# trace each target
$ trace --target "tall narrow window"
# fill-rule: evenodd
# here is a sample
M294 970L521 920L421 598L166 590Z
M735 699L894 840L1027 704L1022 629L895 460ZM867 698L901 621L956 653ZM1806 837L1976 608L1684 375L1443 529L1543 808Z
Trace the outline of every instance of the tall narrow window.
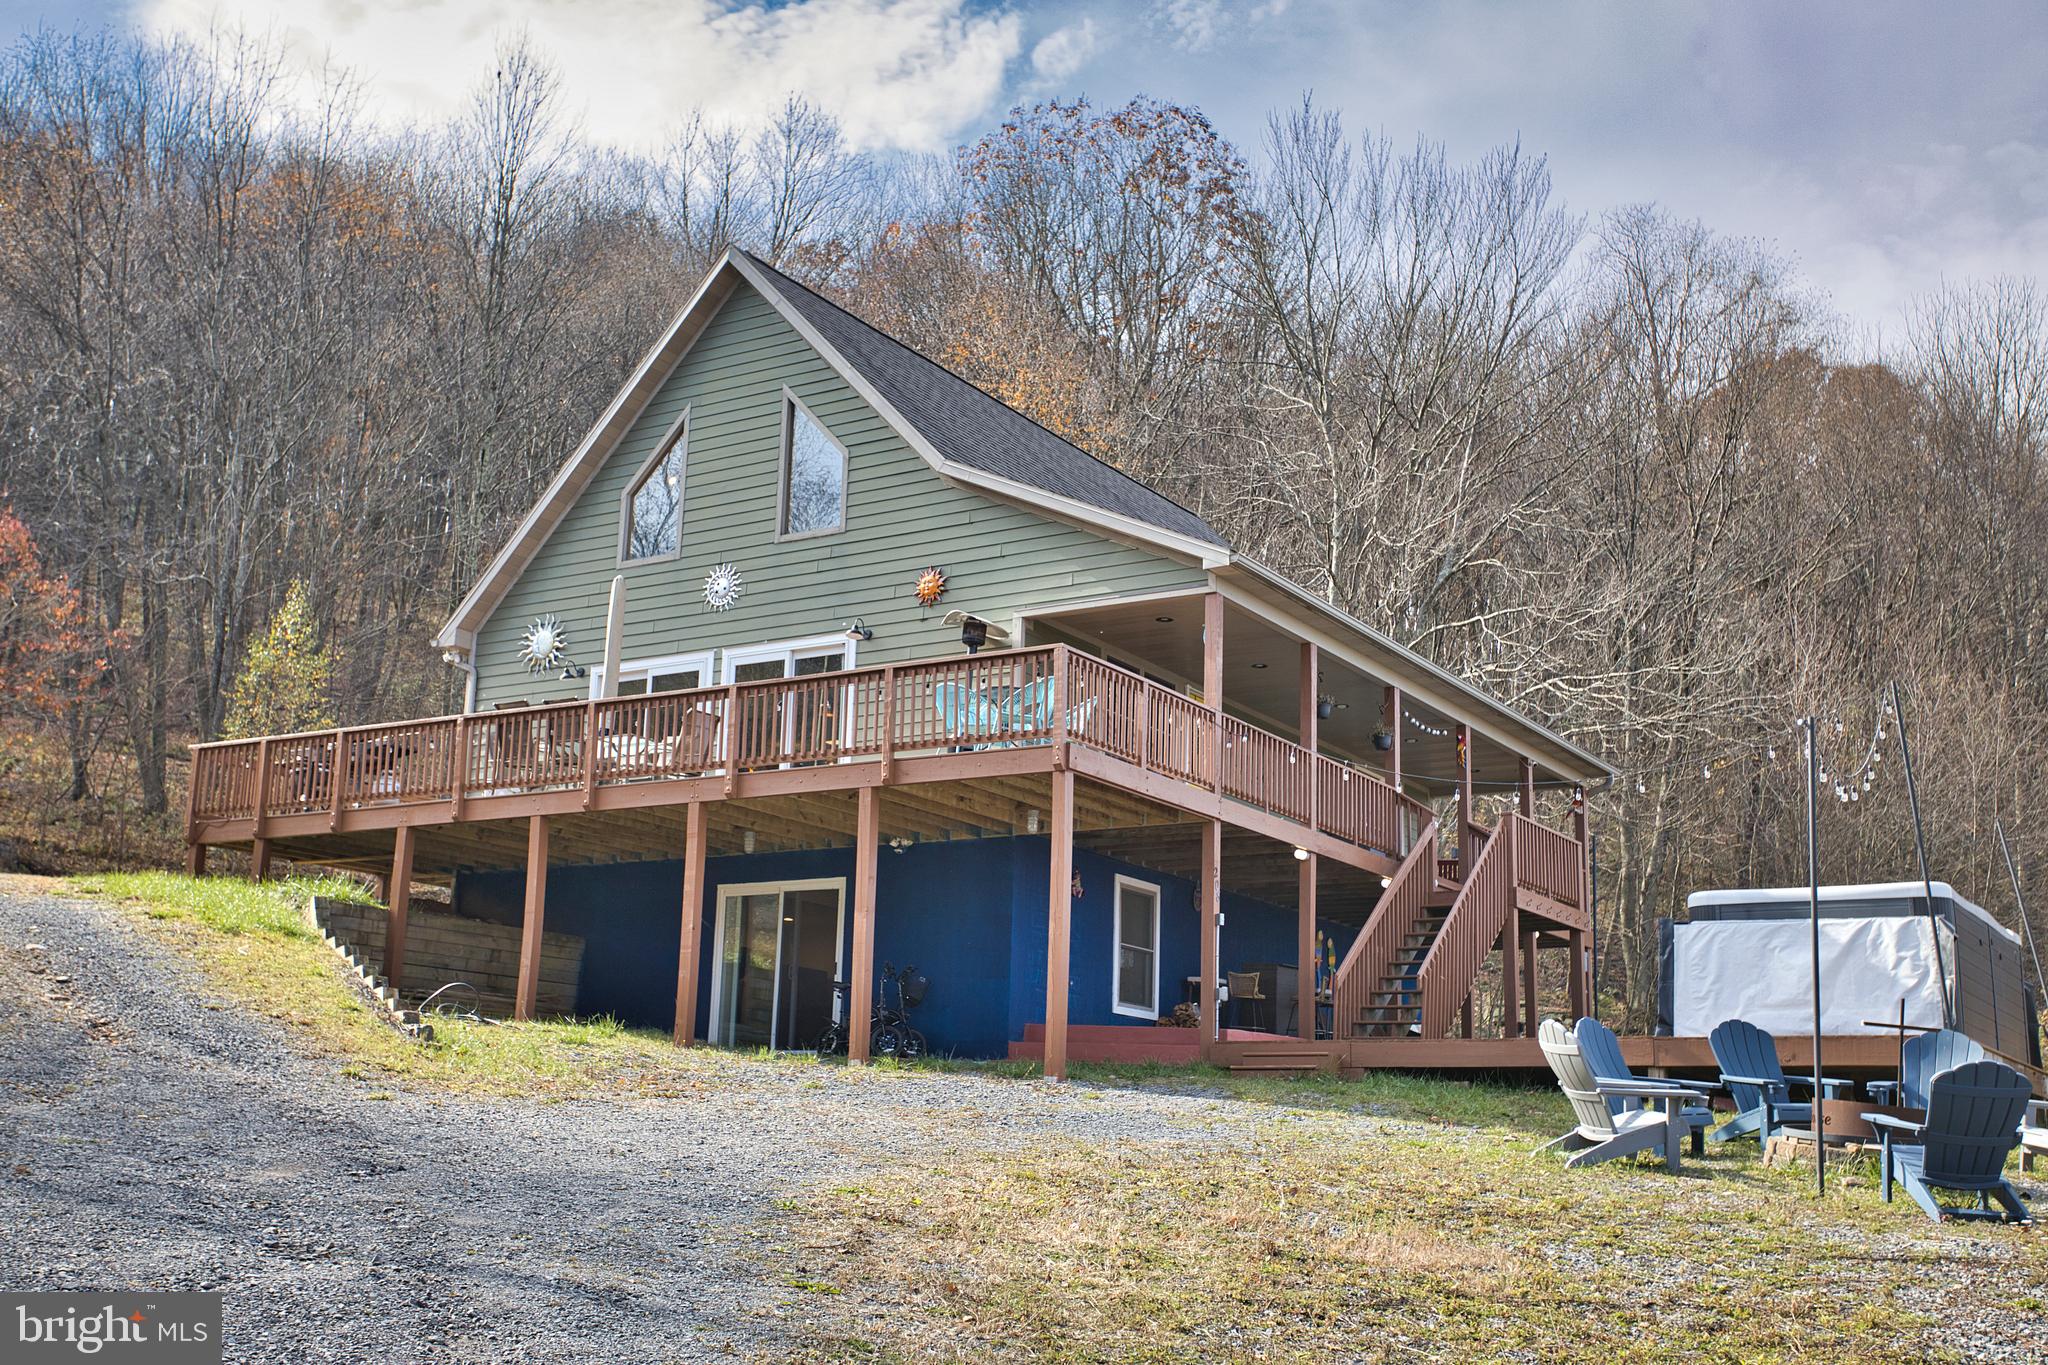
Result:
M1148 1018L1159 1017L1159 890L1158 886L1119 876L1116 883L1113 1008L1117 1014Z
M794 397L785 397L785 411L781 534L792 536L839 530L843 525L847 458L844 450Z
M646 466L627 494L621 556L623 562L673 557L680 549L686 455L686 432L679 423L660 455Z

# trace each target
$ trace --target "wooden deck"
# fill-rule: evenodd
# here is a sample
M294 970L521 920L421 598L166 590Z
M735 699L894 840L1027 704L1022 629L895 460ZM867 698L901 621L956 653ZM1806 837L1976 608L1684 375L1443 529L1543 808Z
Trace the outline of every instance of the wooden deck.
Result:
M1233 1070L1268 1071L1320 1069L1356 1074L1371 1070L1549 1073L1536 1038L1468 1038L1378 1037L1308 1042L1269 1035L1251 1040L1238 1036L1212 1044L1210 1061ZM1665 1072L1680 1076L1711 1078L1719 1072L1707 1038L1631 1035L1620 1038L1624 1058L1637 1072ZM1899 1059L1897 1040L1886 1035L1835 1035L1821 1040L1825 1073L1857 1080L1889 1078L1896 1073ZM1787 1036L1777 1039L1781 1065L1794 1077L1812 1071L1812 1038ZM2037 1092L2045 1093L2043 1072L2021 1060L2000 1057L2032 1080Z
M1310 750L1064 645L679 692L550 705L195 746L187 840L196 846L302 839L397 828L634 810L716 801L1072 771L1199 817L1214 818L1384 876L1430 824L1431 812L1371 771Z

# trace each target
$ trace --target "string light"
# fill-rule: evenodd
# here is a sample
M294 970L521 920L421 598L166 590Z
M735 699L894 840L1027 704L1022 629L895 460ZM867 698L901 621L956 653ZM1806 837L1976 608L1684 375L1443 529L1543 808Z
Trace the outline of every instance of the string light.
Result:
M1444 738L1449 736L1452 731L1448 728L1440 728L1432 726L1422 721L1412 712L1404 710L1404 717L1411 726L1421 733L1437 738Z

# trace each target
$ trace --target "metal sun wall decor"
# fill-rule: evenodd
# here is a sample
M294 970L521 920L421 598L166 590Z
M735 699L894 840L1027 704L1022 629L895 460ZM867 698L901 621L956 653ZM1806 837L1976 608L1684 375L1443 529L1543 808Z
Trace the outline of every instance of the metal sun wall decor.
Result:
M723 611L731 608L737 603L745 587L742 576L735 563L727 562L712 567L704 582L703 595L706 603L713 611Z
M518 656L530 673L536 675L553 670L561 665L568 646L567 632L554 614L547 614L536 618L524 629Z
M920 606L929 607L935 605L944 597L947 587L946 576L938 566L931 566L924 569L918 574L915 584L915 596Z

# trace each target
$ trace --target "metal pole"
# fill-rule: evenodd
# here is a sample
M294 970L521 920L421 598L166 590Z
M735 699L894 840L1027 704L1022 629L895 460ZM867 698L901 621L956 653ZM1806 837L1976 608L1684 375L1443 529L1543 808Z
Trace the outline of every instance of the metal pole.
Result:
M1814 1140L1817 1195L1825 1196L1825 1160L1822 1103L1825 1092L1822 1086L1822 1013L1819 922L1818 719L1810 715L1805 721L1807 732L1807 798L1806 803L1810 908L1810 942L1813 1000L1813 1060L1812 1135Z
M1586 1003L1588 1015L1597 1019L1598 1015L1597 994L1598 990L1599 946L1597 929L1598 885L1598 835L1589 835L1588 844L1588 949L1590 960L1589 973L1591 985L1589 998Z
M2048 978L2044 978L2042 967L2014 859L2001 821L1994 821L1994 828L2009 874L2015 897L2017 911L2023 927L2036 970L2037 989L2041 992L2036 1001L2048 1001Z
M1897 726L1913 824L1918 861L1922 876L1925 903L1937 966L1937 976L1942 995L1944 1027L1954 1027L1954 1015L1950 995L1949 982L1939 935L1939 920L1935 910L1920 806L1906 723L1898 684L1895 678L1890 684L1893 719Z

